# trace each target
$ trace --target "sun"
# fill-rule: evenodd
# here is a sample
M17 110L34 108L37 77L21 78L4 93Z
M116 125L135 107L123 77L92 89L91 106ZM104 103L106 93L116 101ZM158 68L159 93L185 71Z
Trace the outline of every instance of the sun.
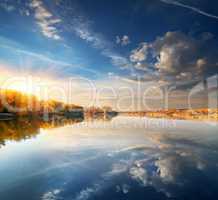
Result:
M34 95L34 92L32 88L31 90L31 87L24 83L16 83L18 84L14 84L8 87L7 89L15 90L29 95Z
M37 93L37 91L38 83L31 78L22 76L2 76L1 78L0 76L1 89L8 89L13 90L24 93L28 95L36 95Z

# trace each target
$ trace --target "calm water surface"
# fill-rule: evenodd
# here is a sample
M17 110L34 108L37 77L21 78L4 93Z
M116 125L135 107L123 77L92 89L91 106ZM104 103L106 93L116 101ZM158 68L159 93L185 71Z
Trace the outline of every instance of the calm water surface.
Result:
M138 200L142 199L157 200L167 199L190 200L218 199L218 125L214 123L183 121L172 121L132 117L118 116L109 121L94 121L77 123L49 129L44 127L39 128L35 123L27 122L23 125L1 124L0 135L0 177L0 200L26 199L31 200L84 200L95 199L114 200L131 199ZM10 134L5 139L3 134ZM13 129L18 130L15 134Z

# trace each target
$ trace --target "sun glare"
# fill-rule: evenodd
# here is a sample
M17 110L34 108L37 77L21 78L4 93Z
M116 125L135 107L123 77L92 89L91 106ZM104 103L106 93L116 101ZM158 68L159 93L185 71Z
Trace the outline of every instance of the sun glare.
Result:
M10 87L5 88L8 89L14 90L30 95L34 95L34 93L33 88L30 88L27 84L23 83L17 83L19 84L15 84L8 86Z

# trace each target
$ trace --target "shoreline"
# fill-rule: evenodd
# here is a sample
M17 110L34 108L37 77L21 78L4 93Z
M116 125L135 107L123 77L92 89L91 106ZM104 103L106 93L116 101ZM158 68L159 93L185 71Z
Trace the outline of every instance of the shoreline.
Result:
M184 109L182 110L175 110L157 111L141 111L119 112L119 115L134 117L144 117L156 119L163 119L182 120L186 120L201 121L205 121L218 122L218 109L210 109L212 110L206 109L202 109L190 110Z
M145 117L153 119L162 119L183 120L203 121L214 122L218 122L218 109L213 109L209 111L207 110L209 109L201 109L193 110L193 111L182 109L184 110L177 110L157 111L134 111L118 112L114 111L110 112L98 112L94 113L84 112L78 112L54 113L47 113L48 117L55 116L60 116L68 118L75 118L87 115L93 116L94 118L99 115L112 115L114 116L119 115L133 117ZM43 114L36 113L32 113L25 115L17 115L13 113L0 113L0 121L6 121L15 119L21 117L43 117Z

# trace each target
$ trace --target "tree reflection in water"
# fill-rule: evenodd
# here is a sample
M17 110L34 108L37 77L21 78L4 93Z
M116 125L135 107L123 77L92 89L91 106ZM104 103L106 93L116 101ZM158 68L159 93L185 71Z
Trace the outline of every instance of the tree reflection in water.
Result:
M43 118L31 117L18 117L17 119L13 120L4 121L0 121L0 147L5 145L7 140L8 141L19 141L29 139L34 137L40 133L40 128L43 129L49 129L56 128L68 125L72 125L76 123L79 123L85 120L88 121L99 120L110 121L116 115L108 114L100 114L96 116L85 115L84 117L72 117L56 116L56 115L48 117L48 119L44 120Z

